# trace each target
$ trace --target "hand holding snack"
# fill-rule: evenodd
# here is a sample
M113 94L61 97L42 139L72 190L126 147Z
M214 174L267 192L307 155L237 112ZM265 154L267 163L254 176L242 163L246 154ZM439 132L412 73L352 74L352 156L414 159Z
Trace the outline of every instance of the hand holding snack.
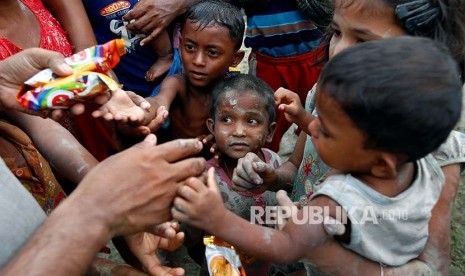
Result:
M65 59L65 61L73 70L73 74L65 77L60 77L53 73L52 69L46 69L41 71L25 82L25 84L21 87L17 97L18 102L24 107L34 110L51 109L58 109L69 108L76 101L80 101L107 93L109 91L114 91L119 88L119 84L105 74L105 73L113 68L119 62L120 56L126 53L122 39L116 39L102 45L98 45L84 50L72 56Z

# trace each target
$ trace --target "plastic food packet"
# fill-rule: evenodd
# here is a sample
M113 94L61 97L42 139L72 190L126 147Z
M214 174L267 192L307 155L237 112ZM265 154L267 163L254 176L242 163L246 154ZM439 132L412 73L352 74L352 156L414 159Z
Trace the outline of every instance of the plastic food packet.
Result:
M246 274L244 269L241 263L240 258L233 246L219 239L214 236L204 236L204 243L206 247L205 252L208 267L209 275L212 276L245 276Z
M104 44L91 47L64 59L73 69L74 73L66 77L59 77L52 72L50 68L41 71L25 82L18 92L17 100L23 107L35 110L50 109L64 109L69 107L76 101L82 101L117 89L121 86L105 74L119 63L120 57L126 53L123 40L119 39L115 39Z

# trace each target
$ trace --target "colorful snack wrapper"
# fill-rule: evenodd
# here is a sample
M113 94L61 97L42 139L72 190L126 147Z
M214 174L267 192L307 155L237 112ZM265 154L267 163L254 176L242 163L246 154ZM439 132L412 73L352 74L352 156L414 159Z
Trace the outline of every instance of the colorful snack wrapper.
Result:
M115 90L121 86L105 74L119 63L120 57L126 53L123 40L119 39L115 39L102 45L98 45L88 48L65 59L66 63L72 67L74 72L72 75L65 77L58 77L49 69L42 70L24 83L17 95L17 100L23 107L35 110L50 109L62 109L67 108L72 105L75 101L82 101L110 91Z
M239 256L235 251L234 247L223 241L219 239L214 236L205 236L204 239L204 244L206 245L205 254L206 256L209 274L211 276L245 276L246 274L244 269L242 266Z

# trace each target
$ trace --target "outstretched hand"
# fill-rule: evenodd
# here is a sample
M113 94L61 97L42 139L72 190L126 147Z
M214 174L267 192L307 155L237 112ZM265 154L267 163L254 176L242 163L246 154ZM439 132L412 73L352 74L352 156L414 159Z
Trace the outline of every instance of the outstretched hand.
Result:
M97 110L92 113L93 118L102 118L107 121L115 121L121 124L127 124L138 125L142 124L145 118L144 110L148 110L150 108L150 104L146 101L139 100L139 97L143 99L143 98L132 92L127 92L121 89L117 89L117 90L113 92L110 99Z
M278 106L278 110L284 111L285 119L292 123L296 123L302 130L307 130L309 125L313 118L312 114L308 114L303 107L298 94L295 93L287 89L281 87L275 92L274 96L275 100L275 104Z
M133 254L137 257L149 275L184 275L184 270L181 268L173 268L162 266L160 261L156 254L158 249L164 249L170 251L174 250L183 244L184 237L184 233L179 231L179 225L174 222L167 222L156 226L153 233L143 232L128 236L125 237L129 248Z
M276 179L276 174L272 165L262 161L256 154L248 152L243 158L238 159L238 163L233 173L232 180L232 189L239 192L248 191L256 193L262 193L268 189Z
M152 226L167 221L171 219L170 207L178 189L187 178L200 175L205 169L205 160L201 158L186 158L197 154L202 148L202 143L195 139L179 139L156 146L156 136L151 134L142 142L128 149L106 159L89 172L77 188L66 201L71 203L77 200L81 204L92 206L102 221L107 222L111 236L120 235L127 235L143 231L152 231Z

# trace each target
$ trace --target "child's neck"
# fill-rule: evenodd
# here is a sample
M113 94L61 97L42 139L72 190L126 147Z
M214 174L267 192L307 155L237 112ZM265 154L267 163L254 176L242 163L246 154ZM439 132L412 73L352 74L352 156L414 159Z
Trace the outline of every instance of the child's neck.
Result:
M238 160L226 156L222 156L220 157L221 162L220 166L225 172L229 179L232 179L232 175L237 165Z
M413 182L415 178L417 168L415 162L409 162L398 168L396 176L389 178L382 178L374 176L370 174L354 174L354 176L358 178L363 182L368 185L373 189L382 194L389 197L394 197L398 195L409 188Z
M188 93L188 94L198 96L204 96L211 95L213 91L213 87L220 81L215 81L205 86L194 86L190 83L188 79L186 77L186 85Z

